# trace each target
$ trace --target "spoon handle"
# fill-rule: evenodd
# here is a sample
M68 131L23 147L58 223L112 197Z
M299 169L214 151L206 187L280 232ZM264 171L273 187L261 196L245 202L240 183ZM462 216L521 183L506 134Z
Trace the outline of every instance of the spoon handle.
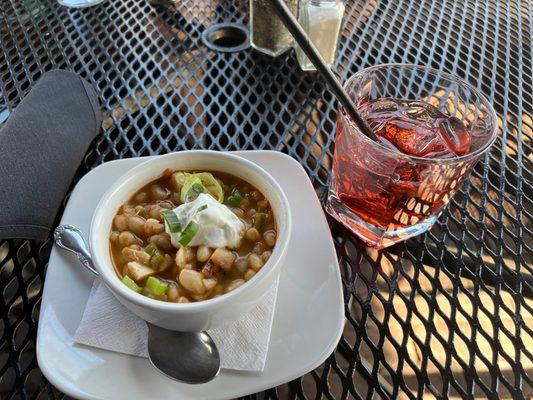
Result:
M84 267L92 273L97 276L100 274L95 270L88 247L83 238L80 231L72 225L59 225L54 232L54 242L60 247L75 254L77 258Z

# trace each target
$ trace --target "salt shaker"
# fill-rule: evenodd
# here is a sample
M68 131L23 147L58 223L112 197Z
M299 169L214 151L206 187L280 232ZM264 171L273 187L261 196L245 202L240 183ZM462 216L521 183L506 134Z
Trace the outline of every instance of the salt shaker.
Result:
M302 27L328 66L332 66L335 62L335 58L339 42L339 36L342 24L345 8L343 0L302 0L300 4L299 13L299 22ZM297 59L302 70L307 71L316 70L312 63L301 49L298 46L296 50Z
M250 38L251 46L255 49L261 52L269 55L275 57L280 55L289 49L294 46L294 39L270 5L269 0L250 0L250 28L251 34ZM298 11L298 4L299 0L284 0L291 12L296 16Z

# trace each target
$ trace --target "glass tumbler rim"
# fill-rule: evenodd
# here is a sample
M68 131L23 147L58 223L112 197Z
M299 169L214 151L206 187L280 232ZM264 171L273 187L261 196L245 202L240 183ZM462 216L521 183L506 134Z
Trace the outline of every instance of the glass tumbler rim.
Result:
M436 163L445 163L452 164L473 159L483 154L490 148L497 138L498 127L497 116L492 104L488 100L479 90L463 79L455 76L446 72L422 65L403 63L385 63L365 68L356 72L347 79L343 87L348 93L348 87L352 82L363 74L389 67L410 68L428 72L456 82L462 86L466 87L476 95L487 109L493 122L492 132L489 132L490 138L485 144L475 151L461 156L450 158L427 158L409 155L404 153L394 151L361 133L356 124L349 118L343 106L339 104L339 111L343 124L349 125L350 133L354 132L371 145L378 147L383 151L391 156L398 158L403 158L414 162L431 164Z

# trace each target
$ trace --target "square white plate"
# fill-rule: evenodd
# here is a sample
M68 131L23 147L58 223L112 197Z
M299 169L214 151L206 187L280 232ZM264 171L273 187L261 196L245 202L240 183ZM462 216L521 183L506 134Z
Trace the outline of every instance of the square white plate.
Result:
M296 378L319 366L334 350L343 331L344 313L342 289L339 268L329 228L314 189L304 169L293 159L279 152L265 151L234 152L256 163L268 171L280 184L285 191L291 205L293 220L293 230L286 260L281 270L279 290L270 343L265 369L262 373L247 373L224 370L210 383L199 385L186 385L166 378L152 367L147 359L130 356L74 344L73 337L81 319L94 278L79 266L74 257L54 247L49 262L42 299L37 342L37 356L40 369L53 385L70 396L87 399L216 399L233 398L265 390ZM87 237L94 208L109 185L127 171L148 158L137 158L108 162L96 168L83 177L73 191L60 223L76 225Z

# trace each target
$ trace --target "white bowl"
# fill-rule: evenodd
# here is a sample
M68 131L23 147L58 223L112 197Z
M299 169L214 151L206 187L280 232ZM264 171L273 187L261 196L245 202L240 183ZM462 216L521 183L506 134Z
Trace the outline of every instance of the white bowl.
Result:
M285 257L291 230L291 215L288 201L278 183L263 169L250 161L228 153L198 150L167 154L145 162L132 169L113 184L106 192L100 201L92 220L89 241L95 267L103 281L119 301L130 310L144 320L167 329L182 331L201 331L220 326L237 319L259 303L278 276L281 265ZM138 190L161 175L166 168L177 170L211 170L229 173L250 183L264 194L270 203L276 220L278 238L270 258L260 271L248 282L231 292L216 298L193 303L174 303L155 300L132 291L121 282L114 269L110 252L109 236L113 219L118 209Z

